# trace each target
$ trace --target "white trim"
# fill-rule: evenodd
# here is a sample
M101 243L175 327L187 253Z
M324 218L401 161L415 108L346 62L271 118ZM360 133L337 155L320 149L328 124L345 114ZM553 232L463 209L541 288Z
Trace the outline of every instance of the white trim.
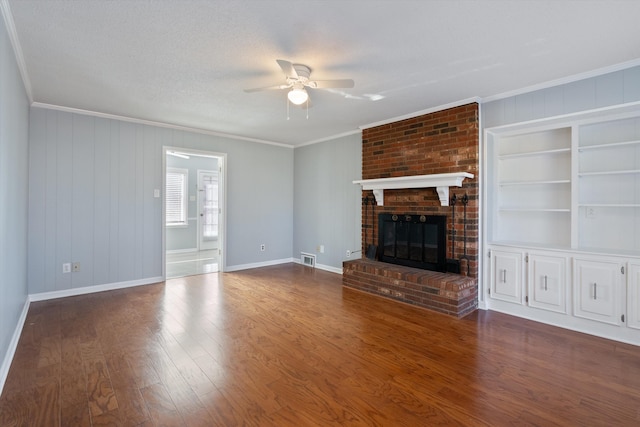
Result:
M294 148L298 148L319 143L323 142L330 141L340 138L356 134L361 134L363 130L360 129L356 130L345 132L327 137L322 138L306 142L295 146Z
M97 117L122 121L133 123L191 132L232 139L277 146L279 147L293 149L294 145L253 138L240 136L203 129L142 119L133 118L111 114L92 111L37 102L32 102L31 106L33 107L53 110ZM178 151L184 151L183 148L177 148ZM173 151L177 150L173 147Z
M0 11L3 16L8 35L13 49L17 64L29 102L29 103L33 103L33 99L32 88L28 74L26 65L19 40L8 0L0 0Z
M485 246L484 235L487 229L487 224L485 212L486 200L486 185L487 179L486 170L486 160L487 156L486 149L485 133L483 132L482 121L483 114L482 113L483 104L481 102L478 107L478 153L478 176L479 180L478 187L478 197L477 201L478 205L477 212L478 216L477 239L478 248L477 249L477 299L479 308L486 310L486 292L484 276L485 264L488 260L484 257L485 251Z
M191 253L192 253L200 251L196 248L186 248L188 249L183 249L167 250L166 253L169 254Z
M224 272L232 272L250 269L277 265L295 262L296 260L293 258L286 258L284 259L274 260L262 262L244 264L232 266L227 266Z
M381 121L363 125L359 127L362 130L392 123L428 114L441 111L452 108L458 107L472 103L479 103L483 102L482 98L477 96L450 103L433 107L405 115L387 119Z
M342 275L343 271L342 267L338 268L326 265L316 263L314 268L318 269L338 274ZM300 262L299 259L298 262Z
M29 301L33 302L38 301L44 301L53 299L88 294L106 291L152 284L160 283L165 280L161 277L151 277L149 278L141 279L129 281L119 282L76 288L47 292L33 294L29 294Z
M630 61L617 64L573 75L518 89L482 98L482 102L486 103L519 95L571 83L578 81L601 76L607 74L632 68L640 65L640 59L635 59Z
M538 309L532 308L514 303L491 300L487 305L487 310L501 313L519 318L541 323L555 327L598 337L612 341L616 341L636 346L640 346L640 339L636 329L630 328L626 324L622 326L608 324L582 318L573 317L569 314L554 313L549 311L537 313L534 311L545 311Z
M0 366L0 395L1 395L11 366L24 325L28 312L30 304L29 298L27 298L23 307L23 309L20 315L8 347Z

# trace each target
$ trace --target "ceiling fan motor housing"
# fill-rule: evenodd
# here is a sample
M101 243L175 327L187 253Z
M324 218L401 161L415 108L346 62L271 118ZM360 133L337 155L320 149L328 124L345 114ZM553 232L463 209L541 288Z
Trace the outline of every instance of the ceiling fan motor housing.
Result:
M302 64L292 64L293 68L298 76L287 76L288 80L292 83L299 82L304 85L308 82L311 73L311 69L307 66Z

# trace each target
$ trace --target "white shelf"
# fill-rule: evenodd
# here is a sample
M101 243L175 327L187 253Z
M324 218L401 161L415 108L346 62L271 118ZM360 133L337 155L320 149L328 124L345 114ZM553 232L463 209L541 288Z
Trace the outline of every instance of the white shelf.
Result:
M632 174L636 174L640 173L640 169L632 169L630 170L622 170L616 171L612 170L608 171L588 172L582 172L577 175L580 177L594 176L617 175Z
M548 155L566 153L568 153L572 150L569 148L560 148L562 149L541 150L537 151L533 151L518 153L503 154L498 156L498 159L502 160L516 158L528 157L544 155Z
M628 141L612 143L582 146L578 147L578 151L582 152L583 151L603 149L607 149L616 147L620 147L634 145L640 145L640 140L634 140L632 141Z
M473 174L466 172L435 174L373 179L352 181L353 183L361 185L363 190L372 190L378 206L384 205L384 190L395 189L430 188L435 187L442 206L449 206L449 187L454 186L461 187L462 183L465 178L474 178Z
M500 182L498 186L518 186L539 185L548 185L565 184L569 184L572 182L569 180L541 180L539 181L514 181Z
M572 211L567 208L499 208L498 211L503 212L553 212L568 213Z
M613 208L640 208L640 204L628 204L606 203L582 203L577 206L580 207L603 207L608 208L606 207Z

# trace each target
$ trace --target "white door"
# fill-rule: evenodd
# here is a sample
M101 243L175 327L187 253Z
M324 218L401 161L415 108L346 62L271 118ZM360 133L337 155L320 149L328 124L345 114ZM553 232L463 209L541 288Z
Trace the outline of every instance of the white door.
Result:
M621 321L620 316L621 307L620 306L621 270L622 265L616 261L599 261L574 258L574 281L575 303L575 315L581 317L615 325L619 325Z
M562 257L537 255L538 254L529 254L528 273L529 299L529 306L554 311L562 313L566 313L566 258Z
M522 304L522 253L491 250L491 261L491 298L498 300Z
M219 239L219 175L218 171L210 171L198 170L198 223L199 237L198 246L199 250L208 250L219 249L218 243Z

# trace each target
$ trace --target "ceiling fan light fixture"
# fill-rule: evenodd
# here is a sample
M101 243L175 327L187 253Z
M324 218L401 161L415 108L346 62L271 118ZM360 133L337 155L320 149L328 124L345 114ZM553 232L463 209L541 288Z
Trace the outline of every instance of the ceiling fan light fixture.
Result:
M308 94L304 88L296 88L294 87L289 91L287 96L290 102L296 105L301 105L305 103L308 99Z

